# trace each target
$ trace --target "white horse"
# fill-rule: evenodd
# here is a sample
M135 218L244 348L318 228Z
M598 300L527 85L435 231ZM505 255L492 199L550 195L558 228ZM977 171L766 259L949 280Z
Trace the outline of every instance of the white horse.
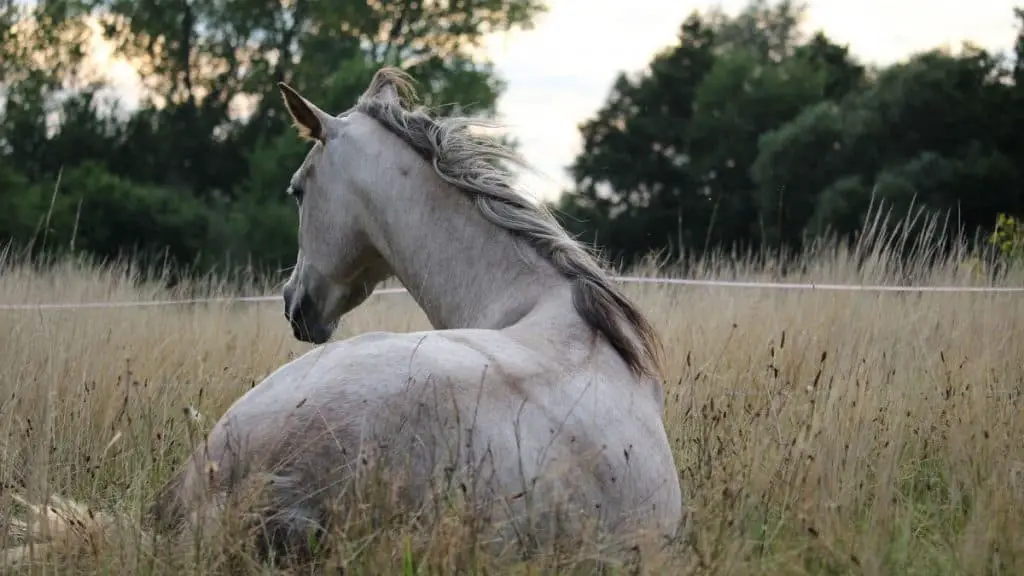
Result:
M511 535L548 539L556 522L563 535L580 535L587 524L617 535L629 528L673 536L682 520L681 488L664 425L659 345L655 331L588 254L545 211L515 192L499 161L517 158L494 141L473 134L468 118L437 119L407 105L413 95L408 76L394 68L382 68L353 108L337 116L328 115L284 83L278 85L299 133L313 146L289 183L300 214L298 259L284 290L285 314L297 339L321 345L285 365L235 402L163 493L154 509L159 518L196 521L195 504L209 494L223 500L243 478L261 474L266 484L272 540L304 545L309 528L323 525L330 500L363 475L367 466L388 463L391 470L383 481L401 485L402 503L430 507L439 480L458 489L478 514ZM325 345L341 318L369 297L377 284L396 276L425 312L435 330L413 333L370 333Z

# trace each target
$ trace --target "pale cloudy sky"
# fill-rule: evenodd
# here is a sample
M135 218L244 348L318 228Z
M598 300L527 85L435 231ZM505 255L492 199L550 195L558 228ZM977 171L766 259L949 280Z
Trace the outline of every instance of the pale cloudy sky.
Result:
M705 10L714 4L733 14L746 4L745 0L698 1L690 0L549 0L549 11L540 17L533 30L490 38L488 52L508 86L498 105L502 123L521 142L521 152L540 174L523 176L522 183L537 198L551 198L570 185L566 169L580 148L578 125L595 113L604 100L615 76L621 71L640 71L656 51L674 43L678 27L694 9ZM991 49L1010 49L1015 37L1012 7L1022 0L809 0L807 30L823 29L834 41L850 45L852 52L864 61L889 64L914 52L944 45L957 48L967 40ZM127 64L108 61L109 47L94 46L101 52L100 65L124 92L133 93L134 73Z

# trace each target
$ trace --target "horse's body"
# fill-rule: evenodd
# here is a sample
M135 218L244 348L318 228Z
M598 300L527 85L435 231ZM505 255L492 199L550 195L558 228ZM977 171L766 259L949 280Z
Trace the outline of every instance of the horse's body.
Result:
M406 110L399 96L405 77L389 69L380 71L353 111L332 118L282 85L287 104L302 133L317 142L290 185L300 201L300 254L285 293L286 312L297 338L318 343L326 342L340 317L365 300L380 280L397 275L437 330L417 333L372 333L320 346L284 366L235 402L163 494L156 510L163 517L188 518L205 495L225 496L244 477L268 479L269 502L278 536L302 544L310 525L322 522L330 502L369 466L385 466L385 482L400 486L404 504L431 506L439 481L457 489L483 514L521 536L528 515L533 529L552 527L578 534L588 516L605 529L643 528L674 535L682 514L679 479L662 420L662 390L657 368L656 337L640 315L617 291L588 255L538 208L511 192L501 173L483 160L492 149L465 134L464 127Z

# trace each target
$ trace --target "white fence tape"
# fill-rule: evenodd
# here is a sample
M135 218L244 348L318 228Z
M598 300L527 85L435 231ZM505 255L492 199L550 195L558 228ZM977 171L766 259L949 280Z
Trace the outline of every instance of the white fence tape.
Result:
M1024 293L1024 287L966 286L914 286L793 283L685 279L679 278L634 277L614 277L617 281L627 283L761 289L828 291L883 292L947 293ZM65 310L126 308L215 303L258 302L273 302L280 301L280 295L224 297L163 300L64 303L0 304L0 310L41 310L52 309ZM406 293L405 288L386 288L376 290L374 294L385 294Z

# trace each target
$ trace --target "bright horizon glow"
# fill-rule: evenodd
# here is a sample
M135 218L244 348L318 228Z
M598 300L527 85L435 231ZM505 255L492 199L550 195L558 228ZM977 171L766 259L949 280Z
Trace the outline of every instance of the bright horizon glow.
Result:
M523 174L519 181L529 194L538 199L553 199L572 184L566 170L582 146L578 125L595 114L604 101L615 77L621 72L633 73L643 70L655 53L675 43L679 26L693 10L705 11L714 5L734 15L748 3L743 0L722 0L718 3L671 0L549 0L549 9L536 20L533 30L493 35L485 40L485 51L508 86L498 101L498 119L519 143L521 153L538 174ZM822 30L836 43L848 45L856 58L866 63L886 65L908 58L911 54L939 47L958 49L967 41L989 50L1010 51L1015 38L1012 0L979 0L969 3L958 0L808 0L804 33ZM137 101L140 83L131 65L112 55L100 40L92 46L115 90L128 107Z

